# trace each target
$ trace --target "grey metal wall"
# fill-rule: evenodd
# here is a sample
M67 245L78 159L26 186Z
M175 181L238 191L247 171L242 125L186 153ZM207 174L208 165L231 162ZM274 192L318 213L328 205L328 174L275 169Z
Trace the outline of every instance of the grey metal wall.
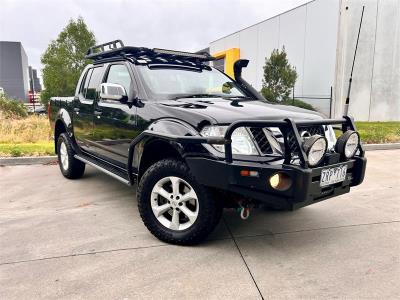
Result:
M336 116L342 115L348 84L348 77L350 72L362 7L365 6L363 22L354 70L349 112L358 120L373 121L400 121L400 1L396 0L346 0L341 2L340 29L338 43L336 79L335 99L334 111Z
M11 97L25 102L28 98L29 81L28 70L28 59L26 54L20 42L12 42L0 41L0 86L4 88L5 92Z
M42 90L40 81L37 75L37 70L32 68L31 66L28 67L29 81L29 89L30 91L34 91L35 93L40 92Z
M297 68L298 77L295 87L295 95L305 97L330 97L330 87L334 85L335 75L336 51L340 1L336 0L319 0L313 1L277 16L210 43L210 54L236 47L240 49L240 57L250 59L250 64L243 72L243 76L259 91L262 86L264 59L270 56L273 49L279 49L285 46L289 62ZM329 100L305 100L327 114L329 113Z

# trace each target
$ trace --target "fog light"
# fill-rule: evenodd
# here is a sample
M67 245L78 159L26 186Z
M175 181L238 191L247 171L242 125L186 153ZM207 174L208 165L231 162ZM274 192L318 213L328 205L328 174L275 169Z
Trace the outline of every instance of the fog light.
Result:
M269 179L269 183L271 187L277 190L282 191L289 189L292 184L292 180L291 179L287 174L280 172L273 174Z
M348 130L339 137L335 146L335 150L342 155L347 158L352 158L355 154L359 146L360 142L359 134L357 132L350 130Z
M303 148L306 153L308 160L309 165L311 166L315 166L319 164L323 159L325 155L327 148L327 142L326 138L320 135L314 135L305 139L303 144Z

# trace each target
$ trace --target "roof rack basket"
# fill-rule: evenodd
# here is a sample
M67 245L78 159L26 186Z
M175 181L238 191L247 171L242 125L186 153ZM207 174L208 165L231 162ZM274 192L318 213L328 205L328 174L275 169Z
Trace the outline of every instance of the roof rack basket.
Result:
M88 56L92 56L92 55L107 51L108 50L113 50L124 47L124 45L122 41L118 39L118 40L111 41L103 44L97 45L94 46L89 48L86 55ZM108 45L108 49L107 50L105 49Z
M129 57L135 59L143 58L152 59L156 58L173 59L178 59L200 63L214 60L215 58L208 53L204 52L199 52L195 53L155 48L152 49L143 47L138 47L124 46L124 43L120 40L115 40L110 42L94 46L89 48L86 55L86 58L91 59L98 61L108 58L121 57Z

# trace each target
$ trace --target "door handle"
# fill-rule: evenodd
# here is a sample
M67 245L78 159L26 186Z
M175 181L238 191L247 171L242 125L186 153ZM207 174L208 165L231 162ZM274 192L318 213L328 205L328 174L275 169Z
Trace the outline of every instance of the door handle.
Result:
M75 113L76 111L76 114L79 114L80 109L78 108L75 108L73 109Z

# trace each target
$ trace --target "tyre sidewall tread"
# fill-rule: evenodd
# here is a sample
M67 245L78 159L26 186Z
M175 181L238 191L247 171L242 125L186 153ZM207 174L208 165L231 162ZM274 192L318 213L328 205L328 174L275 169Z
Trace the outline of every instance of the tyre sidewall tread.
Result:
M190 245L199 243L214 229L221 217L223 207L216 202L211 192L205 187L198 183L194 176L191 173L187 165L181 161L173 159L164 159L151 166L144 174L139 184L137 196L138 202L138 206L140 214L144 223L151 233L161 240L165 241L169 243L184 245ZM167 228L160 223L152 212L151 203L151 192L154 186L160 179L169 176L176 176L181 178L190 184L193 188L198 196L199 212L197 219L188 229L180 231L175 231Z
M66 133L62 133L59 137L57 143L57 149L59 165L61 172L63 176L69 179L77 179L81 177L84 173L85 168L85 164L74 157L75 153L72 147L72 143L71 140ZM65 143L68 155L69 166L67 170L64 169L61 162L60 155L60 147L62 142L64 142Z

